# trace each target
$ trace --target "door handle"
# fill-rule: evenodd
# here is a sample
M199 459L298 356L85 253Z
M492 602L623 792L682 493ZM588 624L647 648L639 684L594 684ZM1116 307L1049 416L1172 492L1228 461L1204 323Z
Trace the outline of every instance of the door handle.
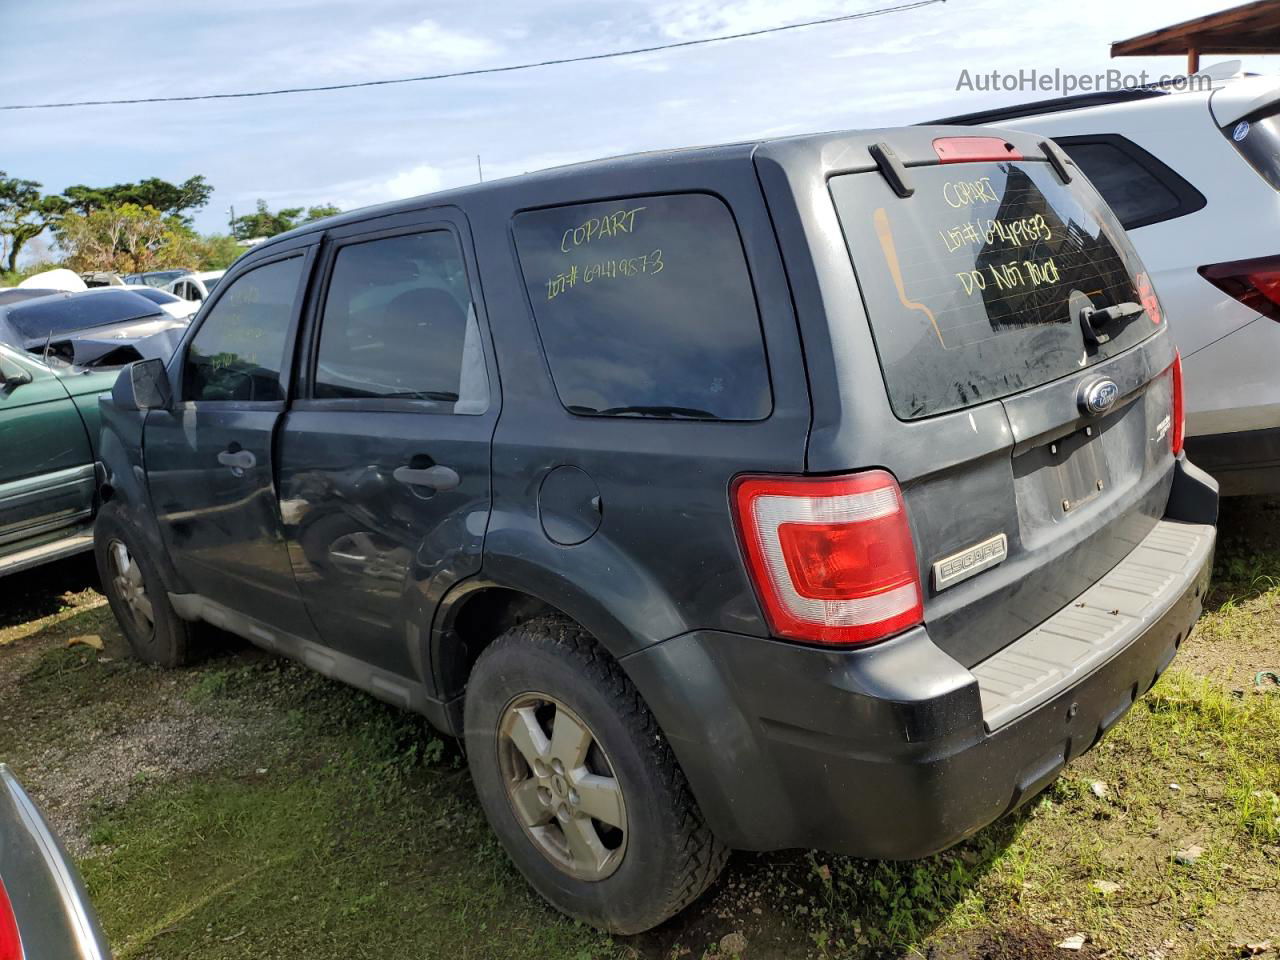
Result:
M232 469L233 473L256 467L256 456L250 451L241 449L233 450L228 449L217 453L217 459L219 463ZM236 473L237 477L242 473Z
M429 487L438 491L445 491L454 489L460 484L461 479L458 473L450 467L437 464L426 468L413 468L406 465L398 467L393 471L393 479L411 486L420 486Z

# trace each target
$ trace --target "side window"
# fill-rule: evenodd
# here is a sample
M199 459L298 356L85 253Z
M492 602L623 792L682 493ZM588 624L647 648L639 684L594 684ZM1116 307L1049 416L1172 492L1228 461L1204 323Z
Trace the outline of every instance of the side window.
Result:
M614 200L523 212L513 218L518 252L537 326L561 403L574 414L726 420L766 419L773 406L758 308L737 227L727 205L712 195L693 193Z
M349 243L337 249L324 304L314 379L314 397L321 399L368 399L430 401L445 404L454 413L481 413L488 407L488 385L483 353L462 255L456 235L446 229Z
M1112 135L1055 138L1096 187L1126 230L1179 217L1202 208L1206 201L1194 187L1157 158L1125 138Z
M185 401L275 401L284 399L279 377L283 365L287 336L304 260L301 255L261 266L237 277L200 326L189 347L184 366L183 391Z

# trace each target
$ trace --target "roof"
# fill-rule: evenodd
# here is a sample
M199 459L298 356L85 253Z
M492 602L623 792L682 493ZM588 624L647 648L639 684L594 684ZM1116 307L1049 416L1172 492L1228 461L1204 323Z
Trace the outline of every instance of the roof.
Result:
M535 184L576 174L596 172L640 164L661 164L675 157L701 153L721 157L732 155L749 156L752 150L763 141L757 140L639 152L560 165L520 174L437 191L418 196L394 200L341 212L332 216L304 223L293 229L270 237L246 251L244 256L274 247L298 237L416 208L427 198L434 206L457 202L471 196L509 188L516 184ZM804 135L809 138L823 135Z
M1181 54L1194 51L1199 54L1263 54L1280 52L1280 0L1256 0L1250 3L1186 21L1113 43L1111 49L1111 56L1148 56Z
M1056 112L1146 99L1168 95L1170 91L1159 87L1137 87L1088 93L1016 104L969 113L936 120L926 121L921 125L939 124L960 125L1000 124L1010 120Z

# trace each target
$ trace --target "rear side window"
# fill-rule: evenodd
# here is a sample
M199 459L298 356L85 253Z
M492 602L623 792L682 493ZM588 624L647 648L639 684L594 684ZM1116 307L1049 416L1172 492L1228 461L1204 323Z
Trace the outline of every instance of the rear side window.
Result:
M1223 132L1256 171L1275 189L1280 190L1280 115L1274 106L1261 113L1224 128Z
M1131 229L1176 218L1203 208L1206 202L1204 197L1188 182L1156 157L1126 138L1116 135L1057 137L1058 142L1090 180L1105 200L1123 227Z
M1066 376L1138 343L1155 331L1159 315L1156 299L1126 235L1099 196L1079 177L1064 186L1047 162L951 164L910 169L912 196L901 200L877 173L859 173L832 178L830 185L866 305L893 409L901 419L915 419L993 400ZM1106 325L1107 343L1086 347L1080 320L1080 310L1136 302L1150 310Z
M276 401L284 399L279 377L284 361L285 347L304 260L299 256L266 264L238 276L208 313L189 345L184 367L183 388L185 401Z
M759 315L739 233L730 211L720 199L703 193L640 197L530 211L516 215L514 225L519 258L542 342L561 403L574 414L757 421L770 415L772 401Z
M452 412L479 413L488 407L488 391L483 354L461 250L454 234L444 229L348 244L338 248L325 302L314 381L314 397L325 399L387 399L452 403Z

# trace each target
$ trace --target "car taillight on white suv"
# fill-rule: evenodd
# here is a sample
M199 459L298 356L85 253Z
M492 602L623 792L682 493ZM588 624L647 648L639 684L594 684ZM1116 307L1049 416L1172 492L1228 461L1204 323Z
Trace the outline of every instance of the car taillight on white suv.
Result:
M837 477L746 476L735 481L732 499L749 571L773 633L779 637L825 645L861 645L878 641L922 622L923 606L918 564L901 492L894 477L881 469Z
M1201 266L1198 271L1202 276L1227 294L1253 310L1274 320L1280 321L1280 257L1266 257L1261 258Z
M1172 405L1171 450L1175 457L1183 451L1185 432L1185 414L1182 365L1180 353L1175 350L1175 358L1171 368L1172 376Z
M2 879L0 881L0 960L24 960L24 952L14 913Z

